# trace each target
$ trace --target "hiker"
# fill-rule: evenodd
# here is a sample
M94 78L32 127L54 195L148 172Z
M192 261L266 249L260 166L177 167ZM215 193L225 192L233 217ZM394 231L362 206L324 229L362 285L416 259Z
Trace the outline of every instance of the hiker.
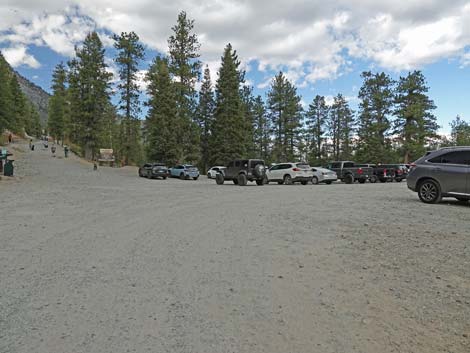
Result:
M64 155L66 159L68 156L69 149L68 146L64 146Z
M8 137L9 144L11 144L13 139L13 137L11 133L10 133Z
M95 161L94 164L93 169L95 172L98 168L97 164L96 163Z
M55 157L56 147L54 144L52 147L51 145L51 150L53 157Z

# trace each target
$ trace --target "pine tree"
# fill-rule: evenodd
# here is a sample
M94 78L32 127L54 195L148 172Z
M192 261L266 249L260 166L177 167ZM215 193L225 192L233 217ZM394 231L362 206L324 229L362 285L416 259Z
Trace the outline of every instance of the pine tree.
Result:
M265 105L260 95L255 98L253 105L253 136L254 144L255 156L262 159L266 161L270 161L270 151L269 151L271 140L269 119L268 121Z
M211 137L209 141L210 157L212 164L221 164L223 165L232 159L246 157L247 153L247 145L249 138L245 129L247 123L245 119L243 104L240 94L240 85L242 77L239 67L240 63L237 56L236 51L232 50L231 44L228 44L225 48L219 73L219 77L216 84L216 103L213 123Z
M104 49L101 40L96 32L91 32L85 39L82 47L76 49L76 57L69 62L70 67L68 80L69 84L69 91L71 122L72 131L71 136L74 142L78 143L82 149L84 156L89 159L94 159L97 153L105 124L104 119L109 101L109 91L111 75L107 70L107 66L104 60Z
M140 91L137 82L138 64L144 57L144 47L140 44L138 35L133 32L127 33L123 32L120 36L114 35L114 46L117 50L118 54L115 60L119 68L119 75L120 81L117 88L120 92L120 103L119 108L123 113L125 118L123 122L124 126L124 163L127 165L131 159L134 163L139 158L140 142L140 126L138 121L138 116L141 111L139 99Z
M209 150L209 142L214 116L215 105L213 88L212 86L209 67L205 67L203 80L199 94L199 102L197 112L197 117L199 128L201 135L200 139L201 143L201 165L204 171L208 169L210 159Z
M67 75L64 64L60 63L55 68L52 75L52 88L53 94L49 101L48 110L48 126L49 134L54 137L55 140L63 141L65 137L66 124L67 120L66 116L67 106L66 95L67 95L65 83L66 84Z
M470 124L464 120L458 115L450 124L451 128L451 137L452 145L457 146L470 146Z
M13 99L9 83L11 75L8 64L4 58L0 52L0 134L6 129L13 129L13 116L14 114Z
M396 108L394 113L396 117L394 128L394 133L398 134L400 141L402 145L401 150L405 164L412 160L419 157L425 153L425 147L431 137L436 137L436 132L439 126L436 122L436 118L432 112L436 107L431 99L427 95L428 89L425 78L421 71L410 72L406 77L400 77L396 90L395 100Z
M157 57L153 62L147 74L148 87L147 91L149 98L147 104L149 108L148 114L146 120L146 154L149 159L157 162L161 162L173 165L181 161L183 154L182 146L179 142L181 133L176 100L175 86L171 78L168 66L168 60L165 58Z
M188 161L196 161L200 156L199 145L200 147L199 134L196 118L196 110L197 106L195 85L200 76L201 63L198 58L200 46L197 35L193 33L194 25L194 20L188 18L186 12L184 11L179 13L176 25L172 27L173 33L168 40L169 50L169 67L170 73L175 77L175 95L177 101L178 115L181 121L181 131L182 137L180 143L182 144L184 159Z
M349 160L352 156L352 142L351 140L354 129L354 119L353 112L350 108L346 100L342 94L338 94L334 99L334 101L330 109L330 113L327 125L328 127L329 136L332 142L333 159L338 160Z
M326 103L325 97L317 95L309 106L309 109L305 116L307 152L309 162L313 165L320 165L326 160L323 151L326 138L325 136L326 130L326 124L328 119L329 109Z
M253 158L257 157L255 150L254 131L255 118L254 115L255 114L254 109L255 99L253 95L253 88L242 84L240 91L240 95L242 102L245 126L246 138L246 147L247 151L246 156L248 158ZM244 77L244 72L242 74Z
M300 140L301 126L301 118L302 108L300 103L301 98L297 93L296 89L287 79L281 71L273 80L268 95L267 105L268 107L268 115L273 131L274 140L272 156L275 161L290 161L296 159L298 152L296 148L299 144Z
M358 130L358 147L357 158L365 162L382 163L393 162L389 159L392 156L390 139L387 138L391 129L390 115L392 112L394 98L393 81L385 72L373 74L370 72L363 72L361 76L364 81L359 93L359 98L361 101L359 105Z
M20 134L24 133L25 124L26 106L26 98L21 90L20 86L17 79L16 75L12 74L10 80L10 90L13 104L12 108L12 112L11 129L15 132Z

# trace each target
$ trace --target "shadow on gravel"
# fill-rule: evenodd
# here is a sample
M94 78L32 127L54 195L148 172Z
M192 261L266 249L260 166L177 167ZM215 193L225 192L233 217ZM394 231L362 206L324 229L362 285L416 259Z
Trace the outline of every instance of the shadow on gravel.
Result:
M440 207L448 206L461 207L466 208L464 207L470 208L470 202L464 202L452 199L448 199L444 198L439 204L431 205L437 207L442 206ZM415 198L401 197L400 200L401 201L405 203L412 204L417 204L426 205L420 201L419 198Z

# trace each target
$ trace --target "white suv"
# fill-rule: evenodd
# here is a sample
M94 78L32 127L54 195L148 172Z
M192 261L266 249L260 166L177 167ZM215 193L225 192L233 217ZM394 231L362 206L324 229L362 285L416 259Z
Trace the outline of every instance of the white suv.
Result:
M299 182L304 185L311 181L313 177L313 172L308 164L304 163L281 163L273 166L267 171L268 182L278 182L278 184L285 184L289 185L294 183Z

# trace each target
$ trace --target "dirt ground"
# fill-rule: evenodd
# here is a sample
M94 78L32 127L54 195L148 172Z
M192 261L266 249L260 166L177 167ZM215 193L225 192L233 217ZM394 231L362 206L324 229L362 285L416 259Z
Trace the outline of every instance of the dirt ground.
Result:
M93 170L91 165L76 158L64 159L60 148L55 159L37 143L35 152L18 153L14 180L0 179L0 352L36 353L93 352L249 353L410 352L470 352L470 206L447 200L438 205L425 205L401 183L352 185L236 186L230 183L220 186L202 176L198 181L139 179L135 168Z

